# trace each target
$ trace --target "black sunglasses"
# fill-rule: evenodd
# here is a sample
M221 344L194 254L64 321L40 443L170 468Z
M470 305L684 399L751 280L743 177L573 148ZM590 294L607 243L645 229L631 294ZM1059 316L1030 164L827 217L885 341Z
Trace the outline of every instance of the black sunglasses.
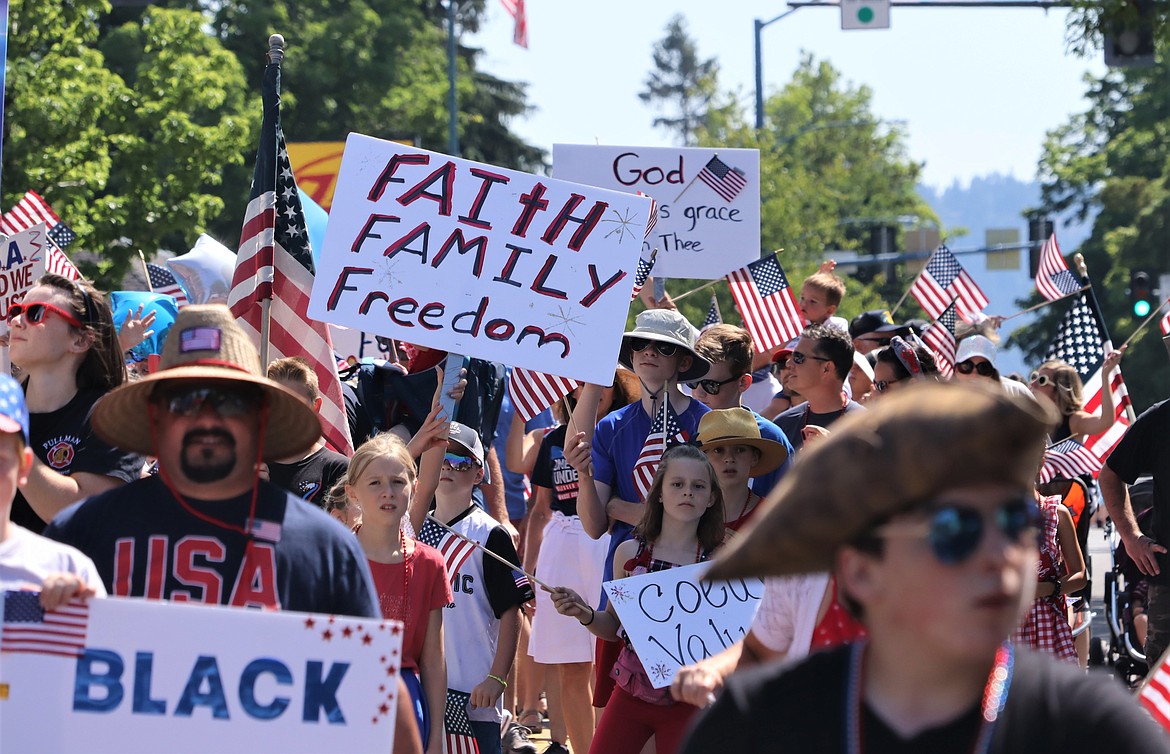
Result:
M927 509L931 516L918 528L892 528L888 525L878 528L874 533L880 537L907 536L926 537L935 557L941 563L951 565L962 563L975 553L985 533L985 515L976 509L958 505L944 505L940 507ZM1042 522L1040 510L1031 496L1023 495L1004 502L991 514L995 525L1008 540L1018 542L1029 532L1037 532Z
M260 395L250 391L228 390L217 388L193 388L169 393L162 395L160 403L169 413L179 416L197 416L207 405L221 417L238 417L258 408L260 404Z
M959 363L955 365L955 370L964 375L971 374L973 371L984 377L993 377L995 374L995 367L989 362L982 362L976 363L968 360Z
M679 346L673 343L654 341L641 338L632 338L628 339L630 347L633 352L640 352L644 350L648 347L653 347L661 356L668 357L674 356L679 351Z
M799 365L803 364L809 358L819 361L826 362L831 361L831 359L817 356L797 351L793 351L791 355L791 360L794 364Z
M709 395L718 395L723 385L737 381L741 378L733 376L721 381L709 379L703 379L692 382L685 383L692 391L700 388Z

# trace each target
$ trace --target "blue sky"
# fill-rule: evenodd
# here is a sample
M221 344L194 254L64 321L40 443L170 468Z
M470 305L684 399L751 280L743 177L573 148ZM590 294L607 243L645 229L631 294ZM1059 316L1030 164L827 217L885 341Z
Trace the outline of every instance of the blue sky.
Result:
M779 88L791 77L802 49L831 62L850 82L871 87L875 114L885 120L905 121L911 158L925 163L924 181L937 187L996 172L1032 179L1045 134L1084 108L1084 74L1101 75L1105 69L1099 54L1085 60L1066 51L1064 10L1014 9L892 8L890 30L842 31L836 8L804 8L763 30L764 90ZM485 49L482 66L502 78L529 83L529 99L538 111L512 124L525 139L548 150L556 142L643 145L669 145L668 135L650 126L655 113L637 98L651 64L651 51L673 13L683 13L702 56L719 58L722 87L735 91L750 109L754 91L753 18L770 19L788 9L784 3L749 0L651 2L647 0L528 1L529 50L511 44L512 21L497 0L489 0L487 25L467 42Z

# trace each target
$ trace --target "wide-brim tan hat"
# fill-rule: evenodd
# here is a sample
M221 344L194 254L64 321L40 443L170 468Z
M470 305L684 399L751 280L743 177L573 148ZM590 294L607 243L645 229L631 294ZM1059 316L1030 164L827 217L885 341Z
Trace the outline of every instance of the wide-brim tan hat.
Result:
M762 438L757 421L751 411L741 407L712 410L702 415L695 439L696 444L704 451L714 448L740 445L755 448L759 453L759 460L750 468L749 475L755 477L767 474L779 468L788 457L788 451L782 443L773 440Z
M947 490L989 484L1007 484L1030 490L1041 460L1045 436L1057 419L1054 409L1031 399L1010 395L994 385L918 383L881 400L871 410L851 413L833 425L831 436L807 449L764 503L754 527L727 547L708 574L713 579L809 573L831 570L837 550L889 517L926 502Z
M619 364L632 370L632 350L630 346L630 338L638 338L650 341L673 344L686 351L692 360L689 368L679 373L678 378L680 382L692 381L701 378L709 371L710 363L695 351L697 332L685 317L673 310L661 309L652 309L641 312L636 318L634 330L624 333L619 356Z
M266 414L262 454L264 460L288 458L308 451L321 437L322 427L318 415L296 394L262 375L258 352L247 335L236 322L229 309L222 305L191 305L180 309L164 344L159 371L113 390L96 403L91 418L91 425L98 436L115 447L146 455L156 455L151 436L149 402L156 388L177 381L200 383L244 383L254 385L262 391L266 400Z

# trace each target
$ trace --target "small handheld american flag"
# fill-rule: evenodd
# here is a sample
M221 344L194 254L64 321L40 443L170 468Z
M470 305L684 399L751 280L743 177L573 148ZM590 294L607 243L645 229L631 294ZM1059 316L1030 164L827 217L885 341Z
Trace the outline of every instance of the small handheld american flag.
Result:
M790 284L774 253L729 274L727 278L737 308L758 352L770 350L799 336L803 329L803 319Z
M449 754L478 754L479 750L468 716L469 693L448 689L444 717L446 737L446 749Z
M80 656L85 647L89 614L88 604L80 600L72 600L60 609L47 612L41 607L38 592L11 591L3 594L3 625L0 631L0 653L21 653L73 657Z
M686 442L677 416L668 400L664 400L662 411L656 412L651 428L633 470L633 481L641 499L645 499L649 492L663 455L669 446Z
M988 305L989 301L982 290L949 249L944 245L937 248L923 270L913 284L910 291L921 306L931 317L939 318L952 301L956 303L956 314L961 317L980 312Z

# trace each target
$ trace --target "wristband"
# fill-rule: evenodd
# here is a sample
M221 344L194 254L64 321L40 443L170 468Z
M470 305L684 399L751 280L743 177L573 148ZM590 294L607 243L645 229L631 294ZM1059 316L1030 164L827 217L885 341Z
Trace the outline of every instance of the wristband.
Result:
M502 685L504 689L508 689L508 684L506 680L500 677L490 673L486 677L496 681Z
M1053 594L1050 596L1055 599L1061 595L1063 586L1059 577L1053 578L1050 582L1053 586Z
M595 618L596 612L591 606L590 608L591 612L591 616L588 622L581 623L582 626L587 626L591 625Z

